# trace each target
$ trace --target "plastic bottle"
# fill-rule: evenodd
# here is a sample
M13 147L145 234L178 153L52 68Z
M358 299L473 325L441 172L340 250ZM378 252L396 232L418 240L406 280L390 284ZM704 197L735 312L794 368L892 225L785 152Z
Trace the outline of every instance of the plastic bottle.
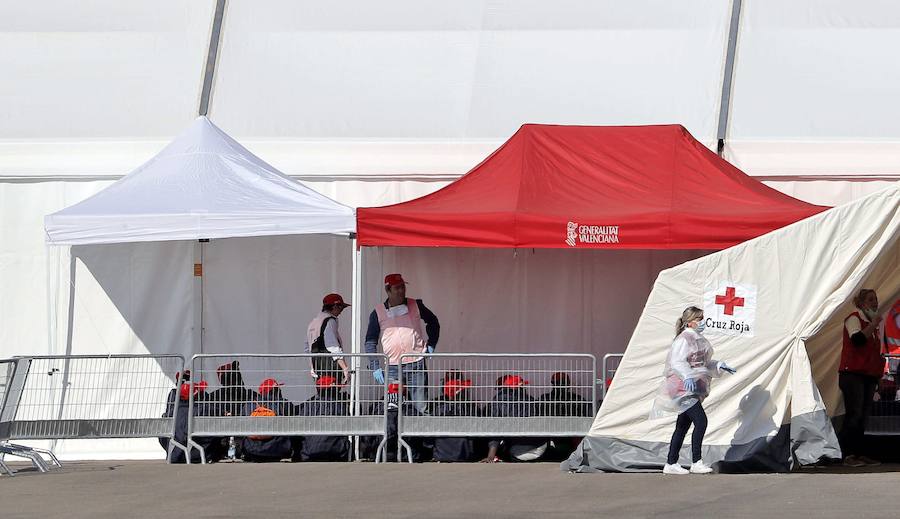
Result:
M236 446L235 439L233 436L229 438L229 445L227 455L228 459L232 461L236 461Z

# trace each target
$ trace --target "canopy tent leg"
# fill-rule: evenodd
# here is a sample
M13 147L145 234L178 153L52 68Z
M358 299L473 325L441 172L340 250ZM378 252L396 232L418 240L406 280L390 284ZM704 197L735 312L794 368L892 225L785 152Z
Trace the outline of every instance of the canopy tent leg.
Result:
M203 354L203 308L204 298L203 275L203 260L204 242L209 240L198 240L194 242L193 253L193 264L192 311L193 315L192 326L192 341L190 354Z
M351 317L351 353L361 353L361 342L362 288L362 251L358 246L355 234L351 234L352 260ZM352 412L353 416L359 416L361 409L359 398L360 385L361 357L352 357L351 362L351 370L353 374L351 380L350 395ZM355 459L359 460L360 454L359 437L353 437Z

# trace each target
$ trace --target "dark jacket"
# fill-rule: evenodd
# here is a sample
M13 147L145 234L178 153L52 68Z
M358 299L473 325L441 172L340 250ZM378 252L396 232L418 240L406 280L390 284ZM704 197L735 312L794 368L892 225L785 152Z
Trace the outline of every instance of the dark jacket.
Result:
M563 387L555 387L550 391L540 396L540 413L544 416L569 416L588 417L593 415L593 409L591 403L579 395L567 388Z
M189 401L180 398L178 389L172 389L167 397L166 409L162 416L168 418L177 412L175 423L175 441L187 447L188 412ZM207 455L210 459L219 459L226 454L216 444L215 438L201 437L195 437L194 441L204 447ZM206 393L199 393L195 396L193 412L194 416L206 416L210 414L209 406L205 401L207 397ZM171 463L185 463L185 452L177 447L172 450ZM191 463L200 463L201 459L199 451L191 448ZM168 437L160 437L159 441L162 447L167 450L170 442Z
M476 461L483 456L483 445L475 437L436 437L432 439L433 449L433 460L444 462L465 462ZM476 417L482 414L473 402L463 399L450 399L442 397L432 404L432 416L467 416Z
M294 459L301 461L349 461L350 443L347 435L329 436L314 435L294 439ZM303 416L350 416L349 398L346 394L328 390L319 390L318 394L301 404L299 414Z
M244 460L256 462L277 461L286 458L290 458L292 454L292 438L285 436L275 436L261 439L250 437L242 438L242 454ZM299 410L297 406L283 397L279 388L275 387L272 391L255 402L249 404L243 413L249 417L257 407L262 406L275 412L276 416L297 416Z
M486 408L486 415L492 417L527 417L539 415L539 408L537 402L526 392L525 388L507 388L499 389L493 400ZM500 453L505 455L512 447L523 448L535 448L547 444L547 439L536 437L511 437L509 438L494 438L489 440L489 446L498 447Z

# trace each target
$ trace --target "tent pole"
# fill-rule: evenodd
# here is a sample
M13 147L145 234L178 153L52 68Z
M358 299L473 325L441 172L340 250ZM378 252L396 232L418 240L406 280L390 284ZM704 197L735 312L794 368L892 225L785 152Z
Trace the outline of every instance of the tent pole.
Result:
M202 341L203 313L203 244L201 240L193 241L193 263L192 310L193 316L191 354L203 353Z
M352 272L351 305L351 353L361 353L360 337L361 329L362 299L361 295L362 281L362 253L358 245L355 232L350 235L352 251ZM354 374L351 381L351 406L353 416L359 416L361 409L359 398L360 390L360 383L359 374L361 370L361 359L354 356L351 360L351 368ZM360 452L359 437L353 437L355 459L359 460Z
M198 110L198 115L203 116L208 116L213 87L213 82L215 75L215 70L219 53L219 47L221 39L226 6L226 0L217 0L214 12L209 43L207 50L207 58L204 69L200 100Z
M722 86L717 134L717 152L720 157L723 155L727 130L731 95L733 80L733 75L737 42L740 24L740 17L742 5L742 0L733 0L730 25L728 37L725 65Z

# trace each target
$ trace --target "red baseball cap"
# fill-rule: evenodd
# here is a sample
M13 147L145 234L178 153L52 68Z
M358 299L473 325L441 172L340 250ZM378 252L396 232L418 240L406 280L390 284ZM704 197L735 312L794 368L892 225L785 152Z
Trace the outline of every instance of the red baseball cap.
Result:
M388 386L388 393L391 394L398 394L400 391L400 384L398 383L390 383Z
M337 385L337 380L335 377L324 375L317 378L315 383L316 387L321 388L333 387Z
M275 379L269 378L262 381L259 386L259 393L262 395L266 395L276 387L284 386L283 384L278 382Z
M400 273L388 274L390 275L385 276L384 281L385 286L389 287L408 284L402 277Z
M464 389L468 388L472 386L472 380L468 379L463 380L457 379L450 379L445 382L443 390L446 397L451 398Z
M188 400L190 396L190 384L186 382L185 382L180 385L180 396L181 400Z
M508 387L519 387L530 383L519 375L508 375L503 378L501 385Z
M327 294L323 299L323 305L334 305L338 304L347 307L351 306L350 304L346 303L340 295L335 293Z
M183 382L180 386L179 390L180 394L180 398L183 400L188 400L192 391L196 395L200 392L205 392L208 386L206 381L201 380L199 383L194 384L187 382Z

